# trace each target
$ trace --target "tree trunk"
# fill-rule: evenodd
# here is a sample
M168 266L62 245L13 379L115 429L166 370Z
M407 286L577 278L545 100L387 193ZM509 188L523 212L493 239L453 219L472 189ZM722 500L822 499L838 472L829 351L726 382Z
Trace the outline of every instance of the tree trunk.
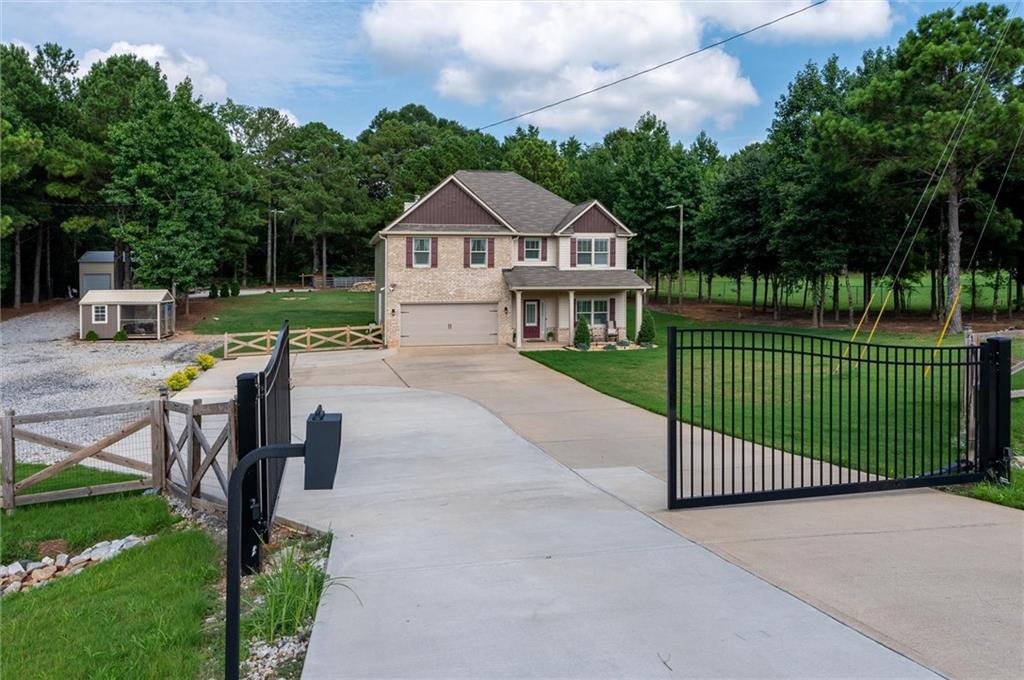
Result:
M736 281L736 309L737 319L743 318L742 317L741 292L742 276L737 274Z
M660 272L655 272L655 281L654 300L657 302L659 299L660 287L661 279Z
M312 286L316 288L316 277L320 270L319 244L315 239L312 245L312 271L313 277Z
M708 276L707 287L707 298L708 302L713 302L713 293L712 289L714 274L709 272Z
M52 258L52 248L51 231L48 227L45 234L45 246L46 252L45 269L46 291L47 299L53 299Z
M930 317L933 321L938 319L937 312L937 295L938 291L936 271L933 267L930 271L930 300L929 311Z
M327 248L326 233L322 237L322 248L321 263L324 280L324 287L327 288L327 282L326 277L328 273L327 252Z
M838 274L833 274L832 304L834 317L834 321L837 322L840 320L839 302L839 278Z
M1001 270L998 264L995 274L995 278L993 287L993 291L991 313L991 321L993 322L997 321L998 305L998 299L1001 286Z
M854 307L852 287L851 285L848 267L844 265L843 272L847 294L848 310L848 327L852 329L854 326Z
M21 307L22 273L21 246L21 229L15 229L13 236L13 308L17 309Z
M247 249L243 253L242 275L241 284L242 289L247 287L247 275L248 271L247 258Z
M1012 319L1012 276L1010 271L1008 271L1007 282L1006 306L1007 315L1008 319Z
M807 279L804 283L803 290L803 294L801 306L801 311L805 311L808 294L808 288L812 288L816 286L816 282L812 284L812 279Z
M976 315L977 305L977 289L976 278L977 268L972 266L971 273L971 314L972 318Z
M770 282L770 276L765 277L764 287L762 295L762 312L768 312L768 305Z
M754 275L752 278L752 301L751 308L752 312L756 312L757 302L758 276Z
M272 248L273 234L271 216L269 213L269 201L268 203L267 239L266 258L266 270L265 283L270 286L272 279L272 260L273 252Z
M772 277L772 295L773 317L774 320L780 320L780 310L779 303L780 305L778 290L778 281L777 277Z
M948 220L948 250L947 254L948 272L947 295L948 304L951 304L960 288L960 261L961 235L959 223L959 208L960 196L957 184L958 180L957 168L952 165L949 169L949 175L951 187L947 206ZM957 334L963 332L963 325L960 304L951 310L950 333Z
M703 286L704 274L700 271L697 272L698 286L698 302L704 302Z
M873 290L872 291L873 286L872 275L870 271L865 271L863 275L863 304L865 309L870 308L872 294Z
M41 277L42 269L42 254L44 238L43 234L44 228L41 224L37 229L35 254L34 259L32 294L32 303L37 304L40 300Z

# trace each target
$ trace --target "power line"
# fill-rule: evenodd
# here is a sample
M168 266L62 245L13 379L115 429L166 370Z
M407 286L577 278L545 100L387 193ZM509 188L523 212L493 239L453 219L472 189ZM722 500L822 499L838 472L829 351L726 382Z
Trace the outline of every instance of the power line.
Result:
M824 4L829 0L818 0L811 4L778 17L767 22L702 47L680 56L596 87L591 89L507 118L476 128L477 132L513 121L560 105L617 85L725 44L760 30Z

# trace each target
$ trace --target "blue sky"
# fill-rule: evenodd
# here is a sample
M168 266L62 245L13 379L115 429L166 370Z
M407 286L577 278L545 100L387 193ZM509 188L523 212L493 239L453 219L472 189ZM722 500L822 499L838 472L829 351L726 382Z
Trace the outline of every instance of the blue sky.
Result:
M188 75L208 101L226 99L287 110L299 123L320 120L351 137L361 131L378 110L415 102L474 128L655 64L808 4L807 0L627 3L460 2L294 3L272 2L201 3L113 3L7 2L0 5L0 40L32 46L49 40L74 49L84 68L111 53L130 52L161 64L172 83ZM572 134L585 141L598 141L606 130L633 123L647 109L667 121L674 138L687 142L703 127L729 152L763 137L776 100L798 69L809 60L822 61L835 52L846 66L855 67L865 49L895 44L920 15L958 3L922 1L832 0L825 4L750 37L533 118L547 137L562 139ZM489 130L498 137L513 132L514 124Z

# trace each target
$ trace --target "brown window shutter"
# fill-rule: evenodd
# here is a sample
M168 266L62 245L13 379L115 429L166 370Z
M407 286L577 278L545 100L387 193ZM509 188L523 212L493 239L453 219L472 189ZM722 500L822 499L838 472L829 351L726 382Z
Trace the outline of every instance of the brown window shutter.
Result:
M613 237L609 239L609 267L615 267L616 265L617 238Z
M438 265L438 238L435 237L431 239L431 255L430 253L431 261L430 267L435 269Z
M470 257L471 239L467 237L468 238L464 238L464 268L470 267Z
M609 319L612 326L616 325L616 298L609 298Z
M487 239L487 264L488 268L494 268L494 260L495 240L493 237Z
M413 241L412 237L406 237L406 267L410 269L413 265Z
M521 236L518 240L518 257L519 261L525 261L525 238Z
M577 267L577 261L576 238L570 238L570 267Z
M542 238L541 243L541 261L547 261L547 257L548 239L546 238Z

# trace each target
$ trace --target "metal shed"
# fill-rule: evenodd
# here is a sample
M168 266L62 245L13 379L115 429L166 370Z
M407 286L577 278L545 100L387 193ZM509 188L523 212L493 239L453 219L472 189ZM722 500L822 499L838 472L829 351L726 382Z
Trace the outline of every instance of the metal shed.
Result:
M115 251L87 251L79 259L79 297L83 296L91 290L107 290L119 287L115 269Z
M166 290L150 289L100 290L93 289L84 294L80 300L80 339L84 339L88 331L95 331L100 339L111 339L122 328L130 339L157 339L171 336L175 330L175 304L173 296Z

